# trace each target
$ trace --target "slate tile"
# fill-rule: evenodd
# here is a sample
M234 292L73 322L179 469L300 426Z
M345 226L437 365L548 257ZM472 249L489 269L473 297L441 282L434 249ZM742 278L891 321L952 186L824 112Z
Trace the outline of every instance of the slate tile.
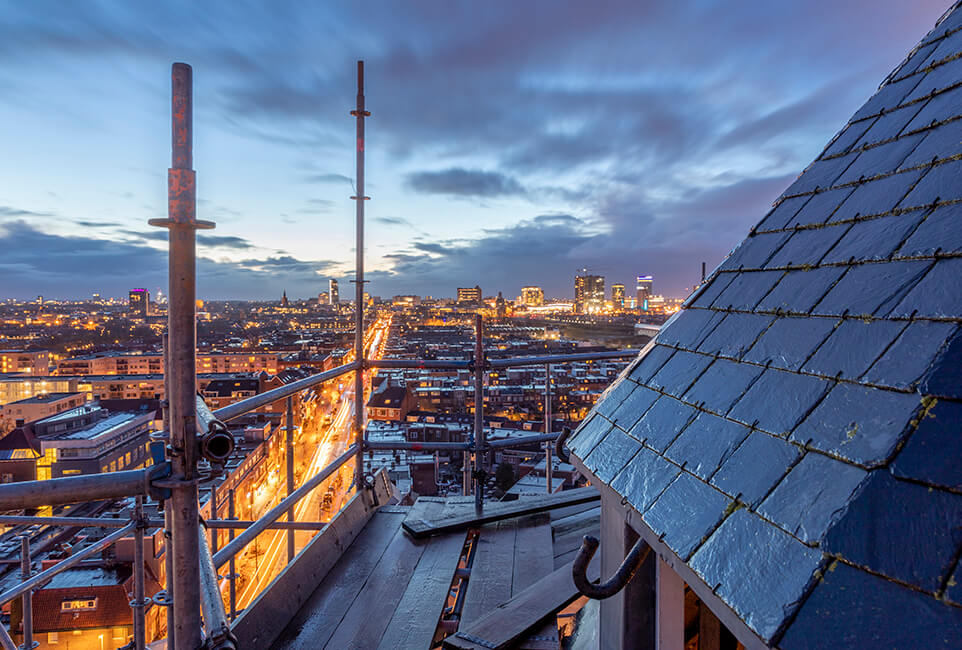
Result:
M940 42L937 37L948 35L948 33L962 27L962 12L952 11L943 16L938 24L926 37L922 42L926 44Z
M923 104L918 113L905 128L906 133L929 127L936 123L940 123L951 118L957 117L960 113L960 105L962 105L962 87L952 89L934 96Z
M939 252L946 254L962 254L962 204L942 205L930 212L900 248L898 252L898 256L931 256Z
M698 308L683 310L678 318L667 327L662 327L657 336L657 340L661 343L689 349L696 349L705 336L709 334L725 316L725 312L719 312Z
M733 609L762 640L768 643L786 620L796 609L821 562L821 553L808 547L745 509L739 509L730 515L693 556L689 564L709 586L719 585L716 594Z
M611 480L619 473L641 448L641 444L633 438L624 433L616 427L611 429L605 437L601 439L588 455L583 460L585 466L593 472L596 478L606 484L610 484Z
M861 183L832 216L828 221L833 222L886 213L890 212L897 207L908 207L909 204L899 205L900 201L906 196L922 176L924 169L914 169L867 181Z
M756 380L745 394L732 409L729 415L732 419L751 425L757 421L757 427L777 435L785 435L793 429L825 394L833 383L820 378L769 368Z
M937 260L929 272L912 288L901 302L892 312L892 317L909 316L914 312L918 318L959 318L962 314L962 262L962 258L946 258Z
M823 154L826 157L846 153L850 151L860 139L879 118L871 118L863 121L850 123L839 133Z
M821 260L821 264L844 263L872 260L888 260L906 238L914 231L922 220L925 213L920 210L897 215L893 215L856 221L832 249Z
M767 268L814 266L819 264L823 257L845 234L849 228L848 224L812 229L797 230L781 249L765 264Z
M755 228L756 231L770 231L779 230L783 228L811 197L810 193L784 198L774 207L769 212Z
M784 440L754 430L747 438L720 467L710 480L715 487L753 507L758 505L782 478L801 453L798 447Z
M896 458L893 465L893 473L897 476L911 479L934 485L962 490L962 404L940 399L920 420L917 428Z
M613 425L603 417L597 413L590 416L581 424L571 436L567 444L568 448L580 458L585 458L599 441L610 431Z
M955 553L962 541L962 495L952 493L896 479L885 469L873 472L841 518L829 529L825 546L829 552L870 570L905 582L930 592L935 592L954 567Z
M855 189L854 185L820 192L812 196L811 200L787 223L786 228L793 228L797 226L806 226L822 224L829 220L829 219Z
M721 265L722 270L759 269L765 266L767 262L775 253L792 235L792 231L781 231L751 235L743 241L735 251Z
M930 205L936 201L945 202L962 198L962 159L938 164L930 168L924 168L929 171L922 177L918 184L899 204L899 208L922 207Z
M922 46L913 51L894 74L893 78L902 81L910 81L904 78L920 69L926 65L926 61L938 45L938 42L932 42ZM917 76L915 83L921 78Z
M869 370L863 378L864 382L902 389L913 389L926 371L932 364L936 355L957 327L954 323L919 320L911 322L908 326L883 355Z
M816 453L808 453L792 469L758 508L758 512L804 542L810 544L816 544L820 542L831 525L841 515L855 490L868 473L864 470Z
M735 272L720 272L713 278L707 286L700 290L695 300L691 303L690 307L697 308L709 308L717 298L739 274Z
M856 148L868 146L887 140L897 138L923 107L921 102L883 113L863 135L856 144Z
M814 350L826 339L838 322L836 319L803 317L780 317L771 326L756 342L745 356L743 360L765 365L770 361L772 366L788 370L797 371Z
M962 77L962 59L956 59L937 66L919 75L921 78L913 90L907 94L902 103L914 101L931 93L955 85Z
M648 381L674 353L674 349L661 345L655 345L635 367L629 375L629 378L643 385L647 384ZM664 332L659 332L660 337Z
M854 384L838 383L791 435L791 439L801 444L809 444L814 448L864 466L872 466L886 462L896 446L909 430L909 424L915 417L921 406L920 395L900 393Z
M687 473L681 473L664 491L643 515L644 522L659 536L664 535L663 540L682 560L687 560L708 534L721 520L731 500L720 492Z
M809 193L819 189L826 189L834 185L836 180L857 157L857 152L834 158L820 158L810 164L785 192L786 196ZM862 132L867 129L872 120L863 121L865 128ZM852 135L857 134L853 131Z
M739 363L719 358L707 369L684 395L685 400L694 404L702 404L702 408L723 415L727 413L735 402L740 398L751 384L763 371L762 367Z
M955 571L952 577L949 581L946 590L945 595L945 599L958 605L962 605L962 561L957 566ZM955 624L956 628L962 626L958 621ZM955 647L957 647L962 642L958 642Z
M772 291L759 302L756 308L759 311L776 311L805 314L811 313L812 309L839 279L845 271L846 267L823 267L814 269L805 269L788 271Z
M679 398L712 361L712 358L704 355L678 350L649 381L648 385L653 388L661 389Z
M962 609L942 603L929 596L842 563L836 563L829 567L820 583L802 606L797 616L779 643L781 650L837 650L844 648L952 649L962 647Z
M681 471L678 467L672 464L651 450L643 447L613 479L610 485L616 492L626 498L635 510L640 513L645 511Z
M811 358L803 364L802 371L829 377L839 376L850 379L860 377L882 354L893 342L908 323L896 321L878 320L868 322L850 319L842 322L819 348Z
M920 385L920 391L924 394L957 399L962 399L962 329L955 332L944 348L939 351L932 365L923 378Z
M750 429L744 425L707 413L701 413L695 419L668 448L665 454L668 458L706 481L731 455L734 451L748 436Z
M892 109L900 105L902 101L915 87L921 79L922 75L914 77L901 79L897 81L890 82L882 86L855 114L853 119L861 119L877 114L885 109Z
M625 431L629 430L654 402L659 396L658 392L652 390L642 386L639 386L626 397L612 414L611 419L615 425Z
M828 315L841 315L846 313L859 316L886 316L902 299L931 265L931 261L898 261L883 263L868 263L849 267L848 271L814 308L813 313Z
M952 157L962 153L962 120L955 120L924 132L925 137L901 164L900 169L905 169L920 165L928 164L934 161Z
M757 272L740 272L711 305L717 309L733 309L747 311L751 311L755 306L771 289L782 276L782 271L759 271Z
M756 339L775 319L769 315L737 313L733 312L728 314L700 344L698 350L707 354L716 354L733 358L740 358L752 345Z
M635 388L634 382L616 381L608 387L598 399L594 408L596 412L606 417L610 417L620 404L623 399Z
M927 134L921 133L902 137L889 143L866 149L860 153L855 161L842 175L837 181L839 185L858 181L864 178L867 179L879 175L892 173L899 169L902 164L924 138Z
M666 449L682 430L698 413L694 408L669 396L665 395L660 398L636 424L629 432L634 437L660 453Z
M955 55L960 51L962 44L962 33L955 32L929 44L929 46L936 46L924 62L923 67L939 63L947 58ZM944 27L940 25L939 30Z

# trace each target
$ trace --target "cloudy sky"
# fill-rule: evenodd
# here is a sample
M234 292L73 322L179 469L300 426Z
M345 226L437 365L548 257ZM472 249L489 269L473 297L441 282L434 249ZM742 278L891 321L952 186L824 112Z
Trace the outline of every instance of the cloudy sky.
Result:
M356 59L366 60L368 109L367 266L373 295L408 293L452 296L457 286L480 284L486 294L517 295L524 284L541 284L551 296L571 296L574 272L583 267L630 286L638 273L654 274L657 292L681 296L698 277L700 262L715 266L944 12L948 0L628 1L408 2L62 2L0 0L0 129L0 297L123 295L133 285L166 290L166 231L148 228L147 219L165 216L169 146L169 66L179 60L194 67L198 217L217 222L217 229L199 234L199 294L206 298L310 297L325 289L328 276L347 284L353 271L353 107Z

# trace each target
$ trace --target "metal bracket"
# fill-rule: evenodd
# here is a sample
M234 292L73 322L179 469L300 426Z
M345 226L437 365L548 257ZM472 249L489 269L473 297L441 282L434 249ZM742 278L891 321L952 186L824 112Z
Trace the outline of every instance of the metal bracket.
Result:
M570 436L572 432L570 427L564 426L562 432L555 441L555 455L565 463L570 463L570 453L565 449L564 444Z
M619 567L608 581L598 584L589 581L587 577L587 568L599 545L599 540L592 536L584 536L581 548L572 566L572 576L575 586L582 595L594 599L606 599L618 593L628 584L642 563L647 557L651 549L642 538L639 538L630 550Z

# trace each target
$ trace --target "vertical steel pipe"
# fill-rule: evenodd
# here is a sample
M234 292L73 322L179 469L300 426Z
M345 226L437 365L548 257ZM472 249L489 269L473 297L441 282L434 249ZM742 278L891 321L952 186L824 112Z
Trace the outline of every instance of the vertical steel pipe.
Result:
M30 650L34 647L33 636L32 605L32 589L25 591L22 597L22 619L23 641L22 647L26 650ZM30 544L29 538L26 534L20 537L21 543L21 578L25 581L29 579L31 575Z
M294 434L293 411L293 396L288 396L286 402L286 496L290 496L294 489ZM294 532L293 528L287 531L287 562L289 563L293 560L295 547ZM287 518L289 522L295 522L295 509L293 505L288 511Z
M163 532L164 542L165 578L165 589L166 601L170 603L166 608L166 621L167 643L170 648L176 648L176 637L174 627L174 615L172 603L174 595L172 578L174 573L172 543L172 505L170 499L166 499L163 504L164 514L164 528ZM165 444L168 450L167 460L170 460L169 452L170 436L170 414L169 407L170 389L169 374L166 370L170 367L169 344L169 333L165 331L162 338L163 346L164 370L164 396L162 413Z
M196 425L196 339L195 316L196 288L196 200L192 159L192 68L185 63L174 63L172 69L172 166L168 173L169 284L168 301L169 364L165 370L170 379L168 396L173 472L172 494L170 499L172 520L173 602L176 649L194 650L202 644L200 609L199 552L197 529L199 518L198 507Z
M236 647L230 632L230 628L225 610L218 579L207 540L205 526L198 524L197 533L200 552L199 573L201 587L200 592L203 616L207 639L206 647L218 650L223 650Z
M551 364L545 364L545 370L544 409L545 414L544 421L544 434L551 433L552 411L551 396ZM553 490L553 481L552 454L553 442L545 442L546 458L546 491L550 494Z
M236 578L237 578L234 555L232 555L229 561L229 612L230 620L233 621L236 617ZM231 488L229 492L228 509L228 520L235 520L235 492ZM230 528L228 532L228 540L233 541L235 533L234 529Z
M145 529L147 524L144 515L143 496L137 496L135 505L134 516L137 525L134 531L134 564L133 568L134 582L134 598L131 604L133 615L134 641L136 650L144 650L146 641L145 600L145 575L144 542Z
M212 485L210 489L210 515L208 520L215 520L219 518L217 510L217 492L216 485ZM211 529L211 546L212 552L216 553L219 546L219 531L216 529Z
M484 362L483 339L483 322L481 314L475 314L475 331L476 337L474 355L474 400L475 404L474 423L474 452L475 456L474 471L475 506L479 510L483 508L483 479L485 470L483 456L486 452L483 423L483 382Z
M365 193L365 118L371 114L365 110L364 81L364 61L357 61L357 86L356 109L350 112L356 119L356 195L352 197L356 202L356 219L355 328L355 359L356 365L354 386L355 392L355 405L354 422L355 440L358 445L355 472L355 482L359 490L363 484L363 456L364 392L363 388L364 358L364 255L364 201L368 199Z

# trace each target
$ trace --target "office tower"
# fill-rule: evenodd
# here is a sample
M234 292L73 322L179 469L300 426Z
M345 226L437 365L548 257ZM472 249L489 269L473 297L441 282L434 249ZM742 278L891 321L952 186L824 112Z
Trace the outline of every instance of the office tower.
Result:
M575 311L578 313L589 313L598 311L603 307L605 298L604 285L604 276L588 274L587 269L582 269L580 275L575 276Z
M653 293L653 277L649 275L637 276L637 282L636 286L637 294L637 308L643 310L647 311L648 307L648 302Z
M128 316L136 318L145 318L148 316L149 296L148 290L144 288L136 288L129 291L128 302Z
M339 298L338 281L333 278L329 280L329 296L330 304L335 305L339 303Z
M542 306L544 303L544 293L541 287L535 286L528 286L521 289L522 302L525 306L532 307Z
M611 289L612 301L615 306L622 307L624 306L626 293L625 285L618 283L612 285Z
M475 285L477 286L465 288L459 287L457 290L457 303L469 303L480 304L482 300L482 291L479 285Z

